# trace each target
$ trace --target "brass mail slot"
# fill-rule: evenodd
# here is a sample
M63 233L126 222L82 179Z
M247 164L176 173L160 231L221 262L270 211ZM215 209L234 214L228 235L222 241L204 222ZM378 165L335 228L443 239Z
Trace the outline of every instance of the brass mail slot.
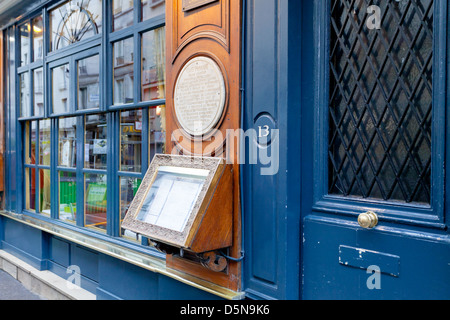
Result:
M183 0L182 5L183 11L185 12L214 2L219 1L217 0Z

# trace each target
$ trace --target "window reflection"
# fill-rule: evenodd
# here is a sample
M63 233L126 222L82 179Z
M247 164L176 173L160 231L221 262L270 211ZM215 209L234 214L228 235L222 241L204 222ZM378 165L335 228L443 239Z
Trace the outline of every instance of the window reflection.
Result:
M165 28L160 28L142 34L142 57L141 68L142 72L141 97L142 101L147 101L165 98Z
M95 55L78 61L78 109L81 110L86 109L99 108L100 104L99 77L99 70L100 66L99 55Z
M51 121L47 119L48 120L43 120L39 121L39 164L42 165L50 166L51 143L51 132L50 127L51 125Z
M52 91L53 113L57 114L69 112L69 104L70 75L69 64L64 64L66 65L59 66L52 69Z
M42 16L38 16L32 20L33 43L33 60L35 61L39 60L43 58L43 21Z
M143 126L142 110L133 110L131 111L127 111L121 112L121 136L120 171L137 172L141 172L142 162L142 124Z
M33 100L34 116L36 116L40 117L44 116L44 88L43 81L44 83L43 74L43 68L38 68L33 71Z
M89 115L85 117L85 168L96 169L101 169L103 170L107 168L107 120L105 114L99 115Z
M26 194L26 209L31 211L35 211L36 209L36 204L35 206L36 200L36 169L34 168L26 168L25 172Z
M101 229L106 230L107 224L106 214L107 202L107 179L106 175L96 174L86 174L85 177L85 227L92 227Z
M150 142L149 149L150 155L150 162L156 154L164 154L166 151L165 145L166 137L166 109L164 105L163 105L150 108L149 110Z
M30 25L29 23L25 23L25 24L19 27L20 39L20 53L21 59L20 66L22 66L26 65L30 63Z
M39 199L40 205L39 209L40 213L48 215L50 215L51 201L50 175L50 170L44 169L39 169Z
M50 31L51 35L50 39L51 43L51 50L57 50L68 46L72 44L91 37L101 32L102 10L102 0L96 0L78 1L74 0L66 3L51 11L50 14Z
M30 102L30 81L29 74L30 73L27 72L20 74L20 116L23 117L30 117L31 115Z
M120 179L120 222L122 222L126 215L128 211L129 207L135 196L143 179L133 178L124 177ZM121 228L121 236L134 240L140 240L136 233Z
M63 220L67 222L76 223L76 197L77 193L76 178L76 174L71 172L59 172L59 219Z
M133 25L134 17L134 13L133 6L134 2L129 0L113 0L113 31L117 31Z
M133 38L129 38L114 43L113 54L114 94L114 104L117 105L135 102L134 101L134 54L133 50L134 44Z
M157 16L164 15L165 13L165 0L141 0L142 20L146 20Z
M25 163L28 164L36 164L36 143L37 123L38 122L35 121L31 122L27 122L25 126L26 133L25 134Z
M76 125L77 121L76 118L63 118L59 120L59 158L58 165L62 167L69 167L76 168Z

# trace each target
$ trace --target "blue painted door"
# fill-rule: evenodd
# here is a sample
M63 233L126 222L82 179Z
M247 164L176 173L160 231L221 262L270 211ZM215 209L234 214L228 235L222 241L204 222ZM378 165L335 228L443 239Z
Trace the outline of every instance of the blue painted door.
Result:
M448 0L381 1L378 5L369 6L367 1L327 0L315 1L310 5L303 2L301 113L301 157L299 163L301 170L301 213L302 223L301 270L302 274L301 295L303 299L450 299L450 240L448 226L449 218L445 186L448 179L446 158L449 151L445 142L450 133L445 122L448 111L445 103L449 101L448 82ZM363 224L369 213L378 219L372 226ZM288 134L296 134L291 127Z

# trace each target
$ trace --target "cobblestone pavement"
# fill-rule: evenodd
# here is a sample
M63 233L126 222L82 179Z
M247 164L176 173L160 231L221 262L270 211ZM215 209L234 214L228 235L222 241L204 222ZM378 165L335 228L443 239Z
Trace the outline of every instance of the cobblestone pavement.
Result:
M0 300L43 300L39 296L31 292L25 288L22 284L7 273L0 269Z

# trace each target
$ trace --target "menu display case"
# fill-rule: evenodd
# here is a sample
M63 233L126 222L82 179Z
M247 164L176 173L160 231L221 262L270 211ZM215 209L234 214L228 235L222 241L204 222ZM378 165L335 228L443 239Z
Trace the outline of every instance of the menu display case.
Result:
M231 166L227 165L223 159L165 155L156 155L150 166L148 171L138 190L122 223L123 228L144 236L163 247L168 247L189 251L196 254L201 254L230 247L232 243L232 222L233 202L232 173Z

